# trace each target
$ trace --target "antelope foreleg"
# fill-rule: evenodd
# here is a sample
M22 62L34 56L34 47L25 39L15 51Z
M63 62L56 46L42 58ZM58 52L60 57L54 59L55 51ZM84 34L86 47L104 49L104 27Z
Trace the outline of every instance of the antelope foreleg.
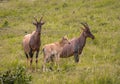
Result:
M36 55L36 63L35 72L37 70L38 58L39 50L37 50Z
M74 55L75 62L78 63L79 61L79 53L77 52L75 52Z

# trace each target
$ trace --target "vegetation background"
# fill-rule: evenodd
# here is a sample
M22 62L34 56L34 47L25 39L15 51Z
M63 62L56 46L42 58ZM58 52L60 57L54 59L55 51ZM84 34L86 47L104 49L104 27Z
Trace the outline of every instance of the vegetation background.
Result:
M62 71L58 72L55 70L51 72L42 72L41 68L42 66L43 60L43 56L41 52L39 55L38 70L39 71L30 73L32 72L27 71L27 74L31 74L32 78L31 84L120 84L120 1L118 0L0 0L0 73L3 73L8 70L12 70L12 69L20 66L24 68L25 69L27 69L26 64L26 58L25 56L21 45L23 37L28 33L30 33L35 30L35 26L31 24L34 20L33 16L35 16L39 19L42 15L44 16L43 20L47 23L42 27L42 33L41 37L42 43L41 50L43 46L43 45L57 41L59 41L61 37L62 37L67 34L69 38L70 39L74 37L78 37L82 31L81 29L82 25L79 23L83 22L87 22L91 28L91 32L96 36L95 40L87 39L87 42L85 47L81 55L80 56L80 61L77 65L74 61L73 57L72 57L65 59L60 59L60 64L61 70ZM35 67L35 63L34 61L33 68ZM16 82L16 84L17 84L21 82Z

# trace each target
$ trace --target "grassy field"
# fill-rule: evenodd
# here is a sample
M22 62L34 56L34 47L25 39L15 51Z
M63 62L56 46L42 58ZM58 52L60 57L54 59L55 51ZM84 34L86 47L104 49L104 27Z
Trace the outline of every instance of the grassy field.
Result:
M67 34L69 39L80 36L80 34L82 31L80 27L82 27L81 22L86 22L90 25L91 29L91 31L95 36L95 40L87 39L86 45L81 55L80 56L80 61L78 64L74 63L74 58L72 57L65 59L60 59L60 64L61 70L62 71L58 72L56 70L49 72L42 72L41 67L42 67L43 59L43 55L41 52L39 55L38 70L39 71L30 73L32 77L32 81L31 84L120 84L120 4L119 0L64 0L4 0L0 1L0 73L2 73L7 70L12 69L19 66L22 66L26 68L26 58L25 56L21 45L23 37L28 33L31 33L34 29L35 31L35 27L32 23L34 20L33 16L34 17L35 15L38 19L42 16L44 16L43 20L45 21L45 25L42 28L42 33L41 37L42 43L41 48L42 50L43 45L57 41L59 41L61 37L62 37ZM33 67L35 67L35 63L34 61Z

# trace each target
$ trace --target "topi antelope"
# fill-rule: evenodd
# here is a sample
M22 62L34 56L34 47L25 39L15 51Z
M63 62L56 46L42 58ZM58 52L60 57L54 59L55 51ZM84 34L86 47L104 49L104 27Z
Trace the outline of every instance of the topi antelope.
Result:
M36 52L36 66L35 70L37 68L38 58L39 51L41 44L41 28L44 23L42 20L43 17L41 17L39 21L34 17L35 21L34 23L33 21L33 25L37 26L36 27L36 31L34 31L30 34L25 35L22 43L25 54L27 58L27 64L28 66L29 57L30 59L30 69L32 64L34 52Z
M76 63L79 62L79 54L81 54L84 47L86 43L86 40L89 36L89 38L94 39L94 35L90 32L90 29L87 23L80 23L86 28L82 28L83 32L82 33L78 38L74 38L70 40L70 43L72 44L66 44L63 48L62 52L60 54L60 58L65 58L70 57L74 55L75 61Z
M44 59L43 70L44 72L46 69L45 65L46 63L52 61L50 62L54 62L54 58L56 63L57 63L58 67L59 70L59 64L60 54L65 44L70 44L70 42L68 40L67 36L64 36L60 42L57 42L45 45L43 48Z

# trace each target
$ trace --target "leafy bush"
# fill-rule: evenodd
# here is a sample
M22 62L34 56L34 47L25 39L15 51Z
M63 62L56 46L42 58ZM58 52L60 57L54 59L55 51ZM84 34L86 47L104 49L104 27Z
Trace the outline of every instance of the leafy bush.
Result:
M1 77L1 82L3 82L5 84L29 84L30 83L32 78L31 79L31 75L29 75L26 71L24 67L20 66L16 68L11 70L7 70L6 72L2 73L0 79Z

